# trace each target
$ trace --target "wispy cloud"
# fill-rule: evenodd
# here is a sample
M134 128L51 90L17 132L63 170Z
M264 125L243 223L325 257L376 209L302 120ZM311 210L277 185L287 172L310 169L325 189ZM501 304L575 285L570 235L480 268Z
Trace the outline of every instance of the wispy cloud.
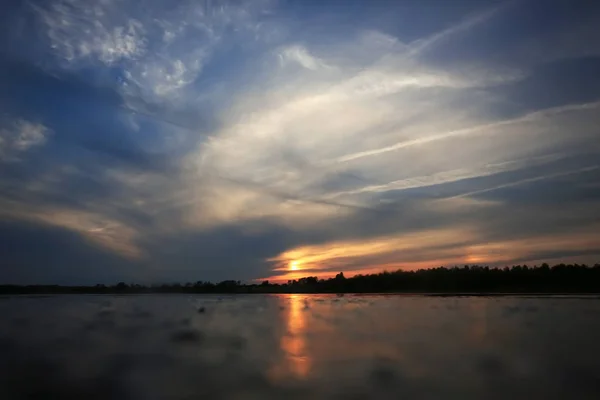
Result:
M342 196L353 195L372 192L379 193L396 190L401 190L428 187L436 185L440 185L475 178L480 178L488 176L532 167L558 160L563 156L559 154L553 154L530 159L508 161L500 163L485 165L477 168L467 169L459 169L440 172L430 175L414 177L390 182L385 184L367 186L353 190L327 194L325 198L336 198Z
M331 242L326 244L301 247L287 251L270 260L275 264L275 271L291 271L290 266L293 261L294 270L315 270L332 268L336 263L362 258L364 268L369 266L368 258L374 256L381 257L392 253L407 252L417 249L425 249L429 247L440 247L468 242L473 239L473 232L463 228L455 228L457 229L428 231L401 235L396 235L362 240Z
M508 32L515 19L529 5L509 1L492 8L462 5L449 11L441 7L428 23L389 24L382 13L394 14L396 5L370 9L368 18L352 14L339 26L321 21L338 21L327 6L300 11L281 1L166 2L158 0L104 0L91 4L82 0L35 1L22 20L35 24L31 32L21 30L23 41L37 41L22 51L7 50L7 56L36 66L34 73L19 75L19 62L11 64L11 76L0 81L12 90L0 100L18 119L5 118L0 133L0 202L3 216L74 233L95 247L151 267L176 258L173 267L213 271L213 277L225 277L218 260L227 265L250 265L247 276L265 276L271 266L284 275L290 261L297 261L305 273L328 273L333 269L408 268L428 264L534 257L554 242L540 233L555 237L557 227L590 226L598 206L593 178L597 172L599 101L595 76L576 73L577 56L597 54L591 45L575 45L575 38L592 38L598 29L591 16L580 24L566 23L555 36L534 25ZM542 198L566 176L577 181L562 207L574 209L568 214ZM539 65L556 63L568 56L569 73L548 73ZM416 3L400 11L426 18L431 9ZM235 259L237 245L262 249L248 258ZM210 266L188 266L210 246ZM541 244L510 252L514 242L525 237ZM91 99L97 87L107 88L104 102ZM587 199L586 207L573 207L578 198ZM518 187L512 198L501 188ZM219 253L212 240L228 250ZM535 185L546 194L528 190Z
M256 29L255 15L266 9L267 1L233 3L227 2L217 5L192 1L179 2L175 7L152 1L142 3L130 1L103 1L91 6L82 0L58 0L43 6L33 6L46 31L51 47L69 69L88 66L96 61L109 66L118 66L123 69L121 89L129 106L135 108L139 103L128 101L129 97L141 97L149 101L181 106L193 101L195 96L184 90L196 80L214 50L224 39L226 32L239 31L240 35Z
M600 240L593 234L593 230L585 229L568 234L538 235L527 240L500 240L481 243L477 238L476 229L456 228L452 230L444 229L355 241L336 241L321 245L298 247L287 251L269 260L273 265L274 275L267 278L276 281L282 281L307 276L328 276L352 265L350 274L379 272L385 270L429 268L443 265L447 266L467 264L490 265L494 266L517 261L540 261L538 257L549 250L574 252L600 248Z
M46 28L51 47L68 62L79 62L87 58L96 58L103 63L110 64L128 59L134 59L143 55L146 50L146 41L144 28L140 21L127 17L119 12L118 5L111 1L100 2L92 6L79 0L63 0L50 3L43 7L37 5L33 6Z
M142 252L139 247L135 244L135 240L138 236L136 230L120 222L92 212L77 210L46 207L28 207L8 201L1 202L3 210L0 214L0 219L20 219L63 228L79 233L93 244L97 245L124 257L137 260L143 256Z
M372 150L364 151L345 155L332 161L335 162L344 162L351 161L365 157L374 156L408 147L422 145L437 141L461 136L478 135L497 133L499 128L504 128L513 125L528 123L563 113L575 111L582 111L600 108L600 103L598 102L583 104L562 106L547 110L532 112L516 119L500 121L487 124L473 126L461 129L449 131L429 136L421 137L401 142L388 146ZM516 133L522 130L512 130Z
M332 68L318 58L310 54L308 50L304 46L298 45L292 45L285 47L279 51L279 57L282 65L285 65L291 62L294 62L309 70L316 70L324 68Z
M467 17L459 22L439 32L437 32L429 36L416 40L408 45L409 49L408 53L411 56L418 56L420 53L431 50L445 41L452 40L453 36L466 32L479 25L483 24L514 3L514 1L505 1L503 4L483 10Z
M513 187L530 183L562 177L589 172L595 171L600 169L600 165L595 165L586 167L573 170L566 171L544 175L523 179L500 185L492 187L464 193L454 197L469 197L506 188Z
M52 131L42 124L36 123L21 119L14 121L9 127L0 129L0 161L18 161L20 156L24 153L33 148L41 146L46 142L49 135Z
M548 136L543 145L577 140L578 135L552 134L560 124L567 124L571 115L588 113L597 108L597 103L570 105L534 112L509 120L483 121L477 117L478 105L474 104L468 113L453 102L469 87L480 84L476 80L470 83L446 71L437 76L414 68L387 62L385 68L378 64L356 73L338 68L335 74L323 76L325 83L315 83L310 76L295 75L294 80L283 89L265 84L266 89L259 93L252 91L246 95L254 101L243 98L233 110L223 116L224 126L198 149L198 153L189 158L190 163L200 170L213 169L217 174L239 181L253 182L271 190L289 194L294 198L331 199L344 195L421 187L476 177L482 177L527 167L511 160L533 156L530 167L552 158L552 153L540 146L540 135ZM419 152L443 157L443 146L438 143L461 137L463 158L444 161L444 170L422 175L433 167L430 162L413 158ZM333 192L326 188L327 181L355 170L377 182L385 181L392 171L407 171L400 173L404 178L357 187L358 182L341 184L352 188ZM246 196L235 195L241 214L264 207L265 216L277 209L255 192L253 204L242 201ZM488 147L496 145L498 150L491 159L482 158L477 149L484 145ZM412 149L410 165L402 158L383 155L405 149ZM377 148L376 143L389 142L396 138L405 138L400 142ZM435 86L439 97L427 98L427 91ZM555 125L552 131L544 132L544 126ZM484 85L496 85L493 76ZM370 206L361 199L354 205ZM514 143L507 144L508 135L513 135ZM584 137L590 133L587 127L581 130ZM477 141L465 142L471 137L481 137ZM447 131L452 125L460 128ZM438 128L442 133L432 135ZM344 154L347 148L355 151ZM436 115L433 121L427 115ZM362 147L372 149L356 151ZM422 101L424 95L429 101Z

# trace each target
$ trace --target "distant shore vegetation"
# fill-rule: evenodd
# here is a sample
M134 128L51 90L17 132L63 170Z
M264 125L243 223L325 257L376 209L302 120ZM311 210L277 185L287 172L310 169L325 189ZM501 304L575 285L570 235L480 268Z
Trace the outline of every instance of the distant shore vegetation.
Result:
M155 293L212 293L216 294L237 293L241 294L248 293L439 293L490 294L513 293L600 293L600 263L590 266L583 264L560 264L552 266L544 264L538 266L516 265L511 267L497 268L476 265L450 268L443 267L411 271L397 270L397 271L347 277L341 272L329 279L319 279L313 276L309 276L283 283L274 283L267 281L256 283L243 283L232 279L216 283L205 281L182 283L165 283L149 285L121 282L112 285L74 286L46 285L0 285L0 294L132 294Z

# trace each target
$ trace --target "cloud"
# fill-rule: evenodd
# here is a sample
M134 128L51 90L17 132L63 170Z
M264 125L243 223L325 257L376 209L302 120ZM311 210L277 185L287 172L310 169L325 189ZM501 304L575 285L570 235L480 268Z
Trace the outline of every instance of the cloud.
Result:
M91 242L77 232L57 226L28 220L0 219L0 240L3 244L3 256L0 262L0 281L7 284L85 284L94 285L98 283L113 284L122 280L129 281L140 281L144 270L133 260L124 258Z
M292 81L280 86L285 71L274 71L271 84L268 79L259 91L245 93L231 111L222 116L223 125L187 159L192 168L239 182L251 182L269 191L288 193L288 198L319 200L330 200L342 195L360 194L370 191L399 190L486 176L526 167L517 165L514 159L531 158L531 167L542 160L552 158L552 147L536 150L543 125L554 124L571 113L587 113L598 107L597 103L563 106L548 110L533 112L510 120L480 121L477 116L479 101L466 110L458 99L474 86L492 87L497 84L494 75L469 81L447 71L439 72L393 61L397 54L392 53L375 61L370 68L357 71L338 67L334 73L327 71L316 82L310 74L295 73ZM231 185L221 185L221 199L231 198L236 200L202 202L203 214L221 215L231 221L262 216L281 216L281 208L263 193L242 193L240 188L231 189ZM357 181L344 183L349 188L331 193L325 186L340 186L332 183L345 174L368 176L371 181L383 182L392 171L408 171L404 178L356 188ZM432 165L434 154L443 155L443 146L453 138L461 138L462 155L473 153L473 157L448 160L438 166ZM416 154L409 163L402 158L381 157L385 154L407 149ZM494 159L482 159L478 149L485 143L486 147L498 146ZM545 147L554 140L563 143L576 140L578 133L570 138L563 134L544 141ZM356 198L346 204L369 207L363 198ZM405 140L383 147L376 147L377 143L391 142L395 137ZM425 152L429 153L427 163L414 158ZM515 143L505 144L510 133L515 134ZM311 220L310 211L304 209L304 221ZM471 143L465 142L474 136L484 136ZM314 218L323 218L322 212L317 212ZM334 216L338 211L332 208L328 212ZM454 125L459 129L443 132ZM425 115L436 115L433 121ZM222 214L227 208L229 217ZM529 154L519 150L530 149Z
M473 234L465 229L455 228L457 229L426 231L415 233L349 241L333 242L321 245L305 246L289 250L278 256L269 260L277 264L276 271L288 271L290 262L294 262L298 270L307 269L321 269L335 261L339 261L343 264L346 258L351 259L372 256L383 256L387 254L407 251L435 246L452 245L460 244L473 239Z
M466 169L460 169L445 171L430 175L409 178L378 185L372 185L349 191L327 194L326 198L336 198L342 196L353 195L372 192L378 193L397 190L402 190L427 187L460 181L475 178L479 178L502 173L521 169L553 161L561 157L558 155L548 155L532 159L526 160L517 160L485 165L480 168Z
M307 69L312 70L332 68L326 64L321 60L311 55L305 47L300 45L292 45L284 48L279 52L279 56L282 66L290 62L295 62Z
M393 144L382 148L345 155L333 161L336 162L343 162L352 161L360 158L378 155L402 149L408 147L422 145L437 141L463 136L487 134L499 132L497 128L505 128L516 124L529 123L540 119L544 119L563 113L591 110L600 107L600 102L563 106L547 110L533 112L512 120L507 120L455 130L429 136L417 138ZM516 129L513 131L520 131L520 129Z
M579 205L580 211L552 219L555 210L551 207L512 205L512 214L505 214L502 203L456 203L453 198L437 201L421 202L418 207L408 204L410 216L389 214L392 222L378 226L386 219L373 216L367 225L364 220L342 223L330 241L320 239L316 244L298 246L287 250L270 259L273 266L273 275L264 277L275 280L295 279L306 275L329 276L334 272L369 273L385 270L428 268L443 265L447 266L469 264L497 266L528 261L544 262L564 254L572 257L599 253L600 243L594 233L600 225L597 219L590 221L590 217L600 209L600 203ZM348 237L344 238L343 230L350 232ZM293 261L295 269L289 268Z
M79 233L91 243L106 249L127 258L136 259L142 257L141 250L134 244L137 233L134 229L118 221L109 219L102 215L78 210L43 207L37 209L20 205L5 201L0 215L3 220L22 220L45 224L70 230Z
M138 20L124 17L118 10L115 3L111 1L105 1L92 5L86 3L79 0L63 0L50 3L44 7L36 5L33 6L46 28L50 46L68 62L77 62L87 58L95 58L108 65L127 59L135 59L143 55L146 50L146 42L144 28Z
M50 45L55 54L65 61L64 66L77 69L98 62L110 67L115 66L122 68L120 90L129 106L135 108L141 106L134 98L139 97L153 103L168 103L172 105L183 105L192 101L197 95L188 91L190 85L195 82L218 45L223 44L232 30L242 35L248 31L255 32L257 23L254 18L268 6L269 1L243 2L224 2L218 5L188 1L179 2L176 6L150 0L139 2L106 0L90 6L87 2L79 0L59 0L47 4L33 6L45 31Z
M469 31L478 25L482 24L494 17L513 3L513 1L506 1L498 6L489 8L469 16L458 23L424 38L416 40L408 45L409 49L409 53L413 58L424 52L429 51L445 41L451 40L456 35Z
M469 197L497 190L540 181L559 177L563 177L571 175L578 174L595 171L600 169L600 165L595 165L574 170L566 171L524 179L515 181L494 187L488 188L466 193L464 193L456 197Z
M593 54L589 47L564 49L529 60L515 42L546 47L550 36L531 25L519 32L506 29L526 6L515 2L484 10L467 6L427 18L428 9L416 5L396 10L370 9L377 18L352 15L341 25L322 26L323 21L342 21L308 7L303 14L286 3L242 1L216 3L106 0L90 4L80 0L60 0L47 3L33 1L32 32L23 32L23 41L36 44L16 53L13 46L0 56L7 73L0 81L4 90L0 102L21 119L9 120L1 132L0 153L5 167L0 173L0 199L3 220L77 237L84 248L135 265L139 276L161 279L245 279L284 274L287 261L303 258L306 273L425 266L479 259L508 260L541 257L549 246L564 254L589 255L596 243L584 239L584 229L596 225L599 194L593 183L597 170L598 85L593 85L595 60L578 60L580 54ZM575 29L572 24L556 37L589 36L593 28ZM406 24L387 24L385 17L403 12ZM580 247L567 239L569 231L582 242ZM411 22L413 11L428 23Z
M19 157L31 149L37 147L42 146L46 141L51 132L47 127L40 123L36 123L21 119L18 119L12 123L10 127L0 129L0 161L18 161Z

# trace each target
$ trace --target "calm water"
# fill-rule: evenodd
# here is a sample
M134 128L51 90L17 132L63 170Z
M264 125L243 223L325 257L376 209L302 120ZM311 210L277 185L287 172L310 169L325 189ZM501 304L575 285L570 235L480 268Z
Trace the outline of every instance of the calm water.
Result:
M413 296L373 296L285 295L219 296L155 295L147 296L96 296L0 297L0 398L121 399L331 399L505 399L509 398L546 399L600 399L600 299L500 297L494 298L442 298Z

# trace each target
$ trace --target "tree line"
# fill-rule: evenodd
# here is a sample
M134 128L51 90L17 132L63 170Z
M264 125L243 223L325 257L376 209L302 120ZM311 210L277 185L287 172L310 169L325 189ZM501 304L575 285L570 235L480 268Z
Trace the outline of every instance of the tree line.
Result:
M149 285L131 284L120 282L114 285L74 286L44 285L0 285L0 294L128 294L163 293L328 293L473 293L600 293L600 264L590 266L583 264L559 264L551 267L545 263L539 266L516 265L511 267L493 268L478 265L448 268L444 267L411 271L400 270L375 274L357 275L346 278L342 272L329 279L322 279L312 276L305 277L285 283L273 283L266 281L259 283L243 283L239 281L227 280L217 283L202 281L197 282Z

